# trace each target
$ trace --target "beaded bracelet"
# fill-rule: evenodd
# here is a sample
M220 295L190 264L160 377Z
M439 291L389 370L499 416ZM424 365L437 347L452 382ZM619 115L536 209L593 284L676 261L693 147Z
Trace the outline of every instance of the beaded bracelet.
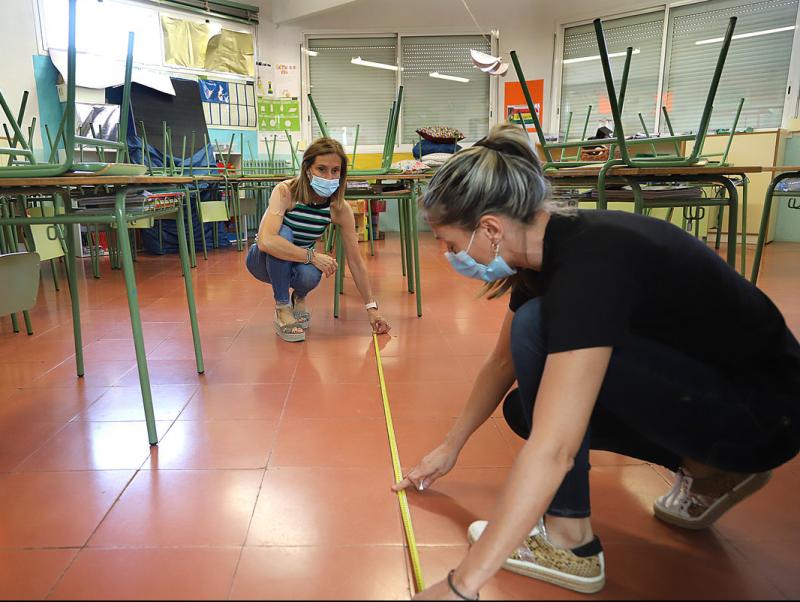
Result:
M453 582L453 576L455 572L455 569L452 569L448 574L447 578L448 584L452 591L463 600L474 601L480 600L480 594L478 593L475 598L470 598L461 593L455 586Z

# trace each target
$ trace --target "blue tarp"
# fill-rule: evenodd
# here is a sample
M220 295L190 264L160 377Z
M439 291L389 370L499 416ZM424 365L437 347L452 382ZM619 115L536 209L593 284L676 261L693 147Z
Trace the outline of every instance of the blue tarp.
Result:
M145 252L156 254L178 253L177 229L174 220L161 220L162 244L159 249L159 239L158 224L151 228L140 230ZM207 161L214 157L213 149L210 144L208 149L202 148L190 157L183 158L175 156L174 160L177 168L185 165L184 174L189 175L188 166L192 166L194 175L205 175L212 172ZM202 237L197 204L197 195L193 194L191 204L195 246L198 250L202 248ZM219 184L215 182L199 182L201 201L220 199ZM141 164L143 153L141 137L129 136L128 145L132 162ZM164 154L148 143L149 158L144 159L146 164L161 168L164 164ZM223 222L217 222L219 245L227 247L231 245ZM207 247L212 244L214 223L205 223L205 235ZM188 224L188 216L184 216Z

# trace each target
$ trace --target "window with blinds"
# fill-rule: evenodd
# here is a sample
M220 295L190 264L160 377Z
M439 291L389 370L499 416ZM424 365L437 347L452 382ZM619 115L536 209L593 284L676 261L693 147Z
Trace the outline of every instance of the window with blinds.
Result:
M670 10L664 103L667 107L675 132L696 131L730 16L737 16L738 20L715 102L710 129L731 128L740 97L746 101L737 127L774 128L781 124L799 0L710 0L697 4L687 5Z
M655 130L664 20L663 10L639 15L604 21L603 25L618 94L622 77L626 48L634 47L624 103L623 125L626 135L644 131L637 114L641 113L649 132ZM559 122L562 138L566 130L570 112L572 112L572 123L570 139L579 138L590 104L592 109L587 136L593 135L599 125L608 119L611 124L612 117L593 23L579 26L565 28Z
M397 65L396 36L366 38L317 38L308 40L308 48L318 54L308 56L309 66L310 92L331 136L348 145L353 144L356 127L360 126L358 144L383 145L391 106L396 96L397 82L397 71L350 63L353 58L359 57L363 60L386 65ZM312 137L320 137L320 131L316 120L312 115Z
M401 38L401 53L403 70L401 76L404 89L404 100L402 110L402 143L415 144L419 137L415 132L419 128L440 125L456 128L465 133L464 143L473 143L488 134L490 93L488 76L475 67L470 58L470 48L491 54L490 42L481 35L473 36L417 36ZM431 73L460 78L459 81L432 77Z

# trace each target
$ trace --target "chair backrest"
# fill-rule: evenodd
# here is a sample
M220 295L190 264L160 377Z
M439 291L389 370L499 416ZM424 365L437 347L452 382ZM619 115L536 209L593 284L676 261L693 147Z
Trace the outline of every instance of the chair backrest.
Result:
M622 120L622 111L624 100L624 94L617 95L613 79L609 54L601 19L594 19L594 26L609 102L614 123L614 136L618 144L621 159L628 165L633 165L626 142ZM707 132L722 73L729 50L737 20L735 16L730 18L709 88L692 152L683 162L692 163L698 160ZM627 80L627 73L623 73L623 80Z
M388 172L391 167L399 122L399 118L403 95L403 86L399 86L396 99L394 100L390 109L383 147L380 170L365 170L358 172L351 172L352 176L358 173L375 173ZM308 97L312 111L317 121L322 136L329 137L329 135L326 122L322 118L311 94Z
M35 304L38 293L39 283L40 256L35 252L28 253L16 253L0 255L0 282L4 282L4 290L0 298L0 316L14 313L31 309Z
M65 252L63 247L62 242L54 225L32 225L29 226L33 241L33 247L40 257L41 261L45 261L65 256ZM43 207L31 207L26 210L31 217L54 216L54 208L46 206Z

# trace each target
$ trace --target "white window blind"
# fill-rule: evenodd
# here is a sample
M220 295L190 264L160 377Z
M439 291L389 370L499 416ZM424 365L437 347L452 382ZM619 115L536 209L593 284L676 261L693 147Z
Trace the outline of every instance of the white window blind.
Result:
M773 128L780 126L784 104L798 5L798 0L766 0L757 2L740 0L711 0L707 2L674 8L670 12L669 53L666 67L665 100L675 132L696 131L724 36L730 16L737 16L738 20L715 102L711 122L711 129L731 127L740 97L746 98L738 127ZM737 39L742 34L755 34Z
M375 67L352 64L351 59L358 57L365 61L393 65L397 65L396 37L376 37L372 38L344 38L310 39L307 46L318 55L308 57L309 63L310 91L321 116L326 122L330 135L348 144L352 144L356 126L360 126L358 144L383 144L391 106L396 96L397 83L395 71ZM312 134L315 139L320 133L316 119L312 116Z
M662 48L664 13L657 11L644 14L611 20L604 20L603 24L607 46L612 57L611 62L616 88L619 94L627 47L634 47L624 103L623 124L626 135L631 135L643 131L638 115L641 111L649 132L654 132ZM589 105L593 107L587 136L593 135L602 120L612 120L609 102L593 24L565 28L560 107L560 129L562 137L566 129L569 112L573 113L570 139L579 138L581 133Z
M456 128L463 132L467 143L475 142L487 134L489 121L489 76L474 67L469 52L471 48L491 54L490 42L482 36L417 36L401 38L404 96L402 111L402 143L414 144L420 137L414 132L419 128L440 125ZM447 80L431 77L431 73L464 78L467 82Z

